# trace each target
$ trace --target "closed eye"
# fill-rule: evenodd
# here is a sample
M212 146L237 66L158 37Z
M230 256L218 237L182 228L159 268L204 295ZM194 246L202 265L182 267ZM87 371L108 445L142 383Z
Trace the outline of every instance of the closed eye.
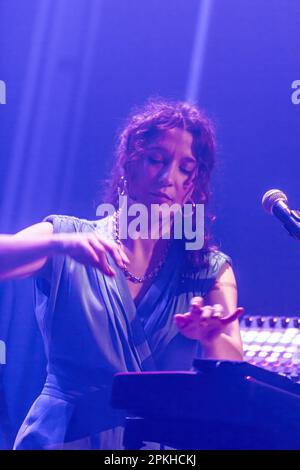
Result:
M152 164L160 164L164 163L164 160L163 160L159 158L148 157L148 161Z
M191 169L184 168L180 168L180 169L182 172L182 173L190 175L195 171L195 167Z
M196 169L197 165L196 163L192 163L192 162L180 167L180 171L181 169L182 173L190 175L194 173Z

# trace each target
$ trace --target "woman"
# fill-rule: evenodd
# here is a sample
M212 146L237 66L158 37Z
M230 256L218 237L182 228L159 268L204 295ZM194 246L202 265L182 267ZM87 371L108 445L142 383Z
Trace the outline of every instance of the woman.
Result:
M1 278L36 275L36 313L44 340L48 361L48 377L42 393L32 406L16 438L15 449L95 448L116 449L122 448L123 414L110 408L109 401L113 375L119 371L188 370L199 351L205 358L242 360L242 348L237 318L243 310L236 307L236 284L229 257L209 246L209 238L206 232L204 246L199 250L187 251L184 239L168 239L162 236L165 227L159 222L154 228L159 238L149 236L122 239L120 235L120 222L123 208L97 221L89 221L66 216L49 216L42 222L6 239L7 246L12 246L11 257L6 256L6 266L1 268ZM129 207L138 202L148 209L154 204L176 205L182 208L185 203L206 204L208 200L210 175L214 164L215 142L211 123L198 109L186 103L150 101L143 109L132 115L120 136L115 166L105 201L117 205L119 195L127 197ZM183 216L195 222L195 211ZM174 214L171 219L172 225L176 221Z

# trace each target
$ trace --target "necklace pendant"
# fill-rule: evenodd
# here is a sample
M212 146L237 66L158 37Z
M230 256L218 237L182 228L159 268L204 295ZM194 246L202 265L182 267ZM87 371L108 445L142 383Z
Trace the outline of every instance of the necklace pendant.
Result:
M132 282L136 284L141 283L145 280L141 277L136 276L132 274L129 272L125 272L125 274L126 278L130 280Z

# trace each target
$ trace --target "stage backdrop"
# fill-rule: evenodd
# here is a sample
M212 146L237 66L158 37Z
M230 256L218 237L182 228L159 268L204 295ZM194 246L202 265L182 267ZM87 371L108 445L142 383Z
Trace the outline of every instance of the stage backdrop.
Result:
M218 138L218 162L213 184L213 209L217 216L215 236L222 249L232 257L239 286L239 304L244 306L248 314L300 315L299 295L300 244L289 238L277 222L263 212L260 201L264 192L272 187L282 189L289 196L292 207L300 207L299 175L300 171L300 106L292 102L292 82L300 79L299 62L300 39L299 32L300 3L296 0L228 0L224 1L204 0L71 0L12 0L0 2L0 78L6 85L6 104L0 104L0 232L12 233L41 220L49 213L67 214L94 219L98 190L111 165L116 133L132 106L142 104L149 96L158 95L173 99L193 99L215 120ZM6 343L6 364L1 366L2 449L11 447L17 429L42 386L45 375L45 359L41 340L34 316L32 297L32 279L0 284L0 339Z

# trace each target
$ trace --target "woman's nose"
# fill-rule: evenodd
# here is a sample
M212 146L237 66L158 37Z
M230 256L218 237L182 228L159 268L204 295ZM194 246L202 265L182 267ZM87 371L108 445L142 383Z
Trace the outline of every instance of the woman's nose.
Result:
M170 186L170 185L174 184L176 172L175 164L168 164L170 165L166 165L164 169L162 171L160 177L160 181L166 185Z

